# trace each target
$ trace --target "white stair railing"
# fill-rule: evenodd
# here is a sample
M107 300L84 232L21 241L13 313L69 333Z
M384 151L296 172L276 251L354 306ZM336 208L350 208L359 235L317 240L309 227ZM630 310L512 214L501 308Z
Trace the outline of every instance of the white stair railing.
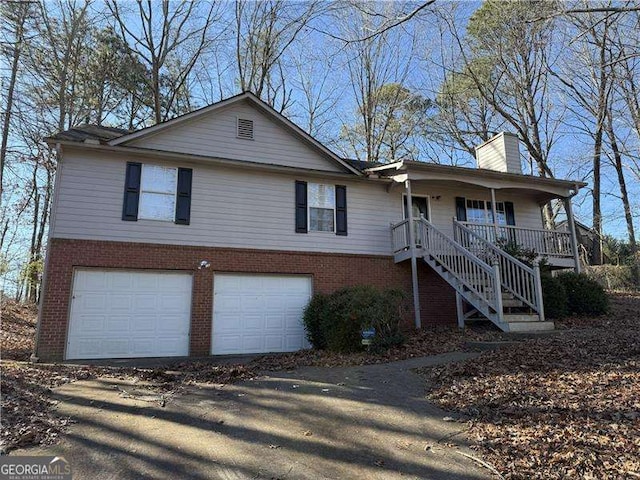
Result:
M503 314L502 307L502 296L500 274L497 266L492 266L483 261L471 252L439 230L426 219L422 218L418 220L421 227L417 230L422 239L421 243L426 253L447 273L455 278L460 288L464 287L487 305L501 318Z
M543 307L540 271L537 264L532 268L507 253L468 227L453 218L454 237L458 243L478 257L488 262L498 262L502 287L511 293L535 311L539 315L540 321L544 320L544 311Z

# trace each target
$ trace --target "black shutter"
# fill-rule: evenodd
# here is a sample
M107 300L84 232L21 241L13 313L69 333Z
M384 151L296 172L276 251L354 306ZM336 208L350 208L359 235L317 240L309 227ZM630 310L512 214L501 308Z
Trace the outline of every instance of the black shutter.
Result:
M506 219L507 225L515 226L515 219L514 206L512 202L504 202L505 212Z
M458 221L465 222L467 221L466 203L466 199L463 197L456 197L455 202L456 200L456 217Z
M176 198L175 223L177 224L190 225L190 213L192 184L192 169L184 168L178 168L178 176Z
M335 186L336 208L336 235L347 236L347 210L346 187L347 186L337 185Z
M307 225L307 182L301 181L295 181L295 229L296 233L307 233L308 230Z
M128 162L126 166L126 171L123 206L122 220L127 221L137 221L138 213L138 208L140 193L140 186L142 163Z

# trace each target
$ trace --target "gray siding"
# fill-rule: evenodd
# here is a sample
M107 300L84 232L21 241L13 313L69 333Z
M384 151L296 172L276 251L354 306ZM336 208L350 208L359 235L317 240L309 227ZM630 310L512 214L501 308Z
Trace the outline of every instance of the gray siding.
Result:
M345 237L327 233L296 234L294 230L294 180L319 181L302 175L297 176L256 172L246 168L231 169L199 164L156 162L145 162L173 166L188 166L193 168L193 182L191 224L187 226L166 222L143 220L128 222L121 219L126 160L145 161L137 158L118 159L107 153L91 153L65 152L60 179L60 192L52 233L52 237L228 247L286 250L378 254L390 254L390 222L400 220L397 202L392 201L383 184L363 181L349 182L329 180L324 183L347 185L349 235Z
M137 147L174 152L270 164L305 168L324 171L345 172L344 168L305 143L297 136L246 102L242 102L210 113L147 137L132 141L129 145ZM236 121L238 117L254 120L254 140L236 138Z
M483 168L503 172L518 173L522 173L521 161L519 151L519 139L515 136L510 134L500 133L480 146L476 148L476 156L479 168Z
M295 234L294 229L294 180L319 181L312 177L256 172L250 169L159 161L153 162L135 157L117 158L114 154L68 150L61 163L56 211L52 226L52 237L188 245L344 253L389 255L391 251L389 224L402 220L402 188L395 188L388 194L385 184L369 181L326 180L327 184L347 184L349 234L345 237L327 233ZM187 226L165 222L145 220L130 223L121 219L126 160L193 168L193 183L191 224ZM414 194L427 194L441 199L430 198L431 219L438 227L451 235L456 196L478 199L490 200L489 190L473 187L421 186L416 181L413 185ZM514 201L517 226L542 228L539 208L533 199L497 191L497 201Z

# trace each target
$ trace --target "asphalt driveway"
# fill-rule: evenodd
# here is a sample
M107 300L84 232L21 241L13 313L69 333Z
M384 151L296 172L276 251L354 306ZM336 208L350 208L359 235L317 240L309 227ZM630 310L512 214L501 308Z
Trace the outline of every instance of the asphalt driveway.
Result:
M381 365L341 368L303 368L290 372L283 372L232 385L191 387L183 394L168 398L163 407L153 395L146 396L138 387L111 379L78 382L61 387L56 392L59 412L77 421L58 444L12 452L16 455L62 455L71 463L75 478L110 479L148 478L219 479L386 479L404 478L471 479L490 478L489 472L459 452L471 453L464 444L464 424L442 421L446 414L425 400L423 379L409 370L416 367L463 359L471 354L447 354ZM138 394L130 397L122 391Z

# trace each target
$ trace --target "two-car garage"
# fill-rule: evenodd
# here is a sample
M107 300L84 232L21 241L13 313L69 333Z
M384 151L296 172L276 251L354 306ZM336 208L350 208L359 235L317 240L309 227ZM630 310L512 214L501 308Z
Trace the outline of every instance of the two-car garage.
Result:
M193 292L193 274L184 272L104 270L100 269L76 269L74 276L65 358L70 359L85 359L188 356ZM294 351L308 346L301 318L303 310L312 294L312 278L305 275L214 274L211 354L239 354Z

